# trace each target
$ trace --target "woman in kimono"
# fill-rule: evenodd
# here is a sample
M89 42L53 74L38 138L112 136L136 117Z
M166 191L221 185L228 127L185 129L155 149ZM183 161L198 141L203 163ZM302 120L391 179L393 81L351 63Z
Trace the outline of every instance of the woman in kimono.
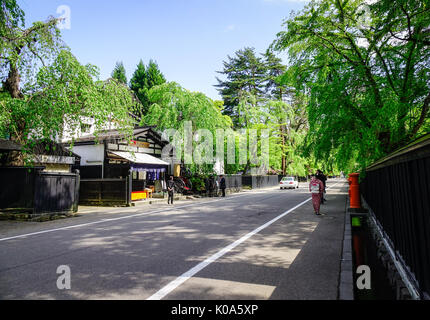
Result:
M320 211L321 197L324 191L324 185L322 181L316 178L314 174L311 176L311 180L309 186L309 191L311 192L312 196L312 201L314 209L315 214L317 215L321 215Z

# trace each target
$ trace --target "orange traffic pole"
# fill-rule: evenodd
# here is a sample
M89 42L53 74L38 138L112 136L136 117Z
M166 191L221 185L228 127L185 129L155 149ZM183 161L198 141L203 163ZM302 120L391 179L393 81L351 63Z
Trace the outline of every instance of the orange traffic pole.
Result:
M350 173L349 176L348 180L350 184L349 190L350 204L350 208L361 208L360 195L358 179L359 175L358 173Z

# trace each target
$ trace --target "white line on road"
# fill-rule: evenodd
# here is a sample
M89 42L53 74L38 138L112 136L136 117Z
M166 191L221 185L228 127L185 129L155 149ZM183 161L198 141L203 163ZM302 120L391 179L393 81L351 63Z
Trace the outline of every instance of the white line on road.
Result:
M36 232L18 235L4 238L0 238L0 242L15 239L36 235L58 231L65 230L87 226L113 221L131 218L136 217L167 211L173 210L180 209L198 204L198 205L216 202L218 201L234 199L248 194L255 193L259 193L262 191L260 190L253 192L248 192L230 197L207 201L188 204L181 206L160 209L158 210L141 213L125 216L114 218L103 219L98 221L63 227L52 229L44 230Z
M131 215L121 217L104 219L97 221L81 224L63 227L52 229L44 230L36 232L19 235L0 239L0 242L3 241L9 240L26 237L34 235L42 234L47 233L63 230L82 227L92 225L118 220L131 218L156 213L173 209L179 209L187 207L195 204L197 203L191 203L193 204L189 204L172 208L165 208L158 210L147 212ZM219 201L220 200L215 200L211 202Z
M146 300L160 300L183 283L192 277L197 273L242 243L254 235L288 214L296 209L300 207L312 199L313 198L308 198L308 199L300 203L287 211L283 213L261 226L257 228L211 256L191 269L181 275L151 296ZM336 183L336 184L327 189L333 188L335 186L340 183Z

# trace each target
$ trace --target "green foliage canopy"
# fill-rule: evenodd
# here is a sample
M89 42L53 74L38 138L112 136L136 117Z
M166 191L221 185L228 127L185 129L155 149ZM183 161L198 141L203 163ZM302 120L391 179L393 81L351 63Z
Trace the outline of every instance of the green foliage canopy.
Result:
M225 81L217 78L218 84L215 86L223 97L224 103L224 108L223 113L232 117L235 127L246 127L247 123L242 123L239 118L241 116L238 107L243 100L253 97L252 105L255 109L260 100L264 98L265 88L265 83L266 68L263 59L257 56L254 48L247 47L237 51L233 57L228 56L228 60L223 62L223 70L218 72L226 77Z
M317 2L313 1L300 13L293 15L283 23L287 30L279 33L274 45L277 50L288 50L290 67L283 77L284 83L292 85L300 92L309 96L308 109L310 129L306 139L308 153L315 155L316 159L327 160L334 155L340 168L363 166L407 143L421 134L429 131L430 73L430 54L429 45L430 7L428 1L394 1L381 0L369 5L358 0L341 1L335 0L323 0Z
M214 140L212 145L216 145L216 129L222 129L231 128L232 124L230 117L222 114L222 104L218 101L214 101L202 93L198 92L192 92L183 88L178 84L174 82L167 82L151 88L149 92L149 98L151 105L143 120L145 125L156 125L158 130L175 129L181 136L184 132L186 122L191 121L193 133L200 129L206 129L211 132ZM209 164L197 165L193 164L188 167L194 173L212 173L213 164ZM198 145L197 141L193 141L193 150Z
M117 62L112 72L111 76L119 82L123 84L127 84L127 80L125 66L124 68L123 62Z
M148 112L151 102L149 98L149 91L152 87L163 84L167 81L164 76L161 72L156 62L150 59L148 66L146 67L141 59L130 81L130 87L135 93L141 103L141 108L137 111L142 118Z
M92 65L81 65L62 41L60 32L56 25L58 21L52 18L45 22L36 22L30 27L22 30L19 23L25 16L14 1L1 1L1 27L2 32L0 46L1 67L0 76L2 83L0 91L0 135L8 137L22 144L27 151L31 153L31 146L35 144L35 140L59 140L62 136L66 127L71 135L78 133L83 120L88 117L94 119L96 127L96 134L104 128L106 124L113 119L120 129L131 134L132 122L129 113L136 103L129 89L115 80L104 82L98 80L98 69Z
M171 129L183 130L185 121L192 121L193 130L203 129L207 129L214 133L217 128L222 128L231 127L231 121L229 117L222 114L219 104L200 92L192 92L183 88L178 84L174 82L169 82L153 87L149 92L149 98L151 105L148 113L144 118L145 125L156 125L161 130L173 128Z

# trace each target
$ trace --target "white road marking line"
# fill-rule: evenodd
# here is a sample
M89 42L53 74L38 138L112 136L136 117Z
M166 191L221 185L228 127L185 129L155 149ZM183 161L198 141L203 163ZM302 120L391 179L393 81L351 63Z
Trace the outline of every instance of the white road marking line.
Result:
M30 236L35 235L53 232L63 230L82 227L92 225L98 224L106 222L124 219L147 215L160 212L165 211L165 209L159 209L161 210L152 211L126 216L114 218L109 218L87 223L75 225L63 227L53 229L43 230L42 231L25 234L3 238L0 239L0 242L3 241ZM168 208L168 210L175 209L179 209L190 206L196 204L194 203L178 207L170 208Z
M199 204L204 204L211 203L219 201L233 199L252 193L263 193L260 191L251 192L253 191L241 194L224 198L202 202L198 202L176 207L169 208L165 208L153 211L130 215L121 217L104 219L97 221L81 224L63 227L52 229L44 230L36 232L18 235L4 238L0 238L0 242L15 239L36 235L58 231L81 227L98 224L106 222L131 218L146 215L167 211L178 209L180 209L194 205Z
M252 231L247 234L211 256L191 269L184 273L152 295L146 300L160 300L183 283L192 277L197 273L242 243L257 233L269 226L275 222L301 206L311 200L313 198L308 198L308 199L300 203L287 211L283 213L261 226ZM340 183L336 183L336 184L327 189L333 188L335 186Z
M146 300L160 300L187 280L203 269L207 266L221 257L225 254L233 249L243 242L250 238L252 236L286 215L297 208L301 206L307 202L311 200L311 197L297 205L291 209L285 212L261 226L252 231L216 253L197 265L174 280L154 294Z
M237 195L226 198L224 198L203 202L199 202L171 208L165 208L153 211L147 212L126 216L114 218L109 218L87 223L69 226L52 229L44 230L36 232L18 235L4 238L0 238L0 242L15 239L36 235L58 231L65 230L87 226L92 225L98 224L106 222L124 219L136 217L146 215L157 213L164 211L173 209L180 209L194 205L198 204L202 204L211 203L224 200L234 199L248 194L257 193L265 193L260 190L256 191L246 192L242 194Z

